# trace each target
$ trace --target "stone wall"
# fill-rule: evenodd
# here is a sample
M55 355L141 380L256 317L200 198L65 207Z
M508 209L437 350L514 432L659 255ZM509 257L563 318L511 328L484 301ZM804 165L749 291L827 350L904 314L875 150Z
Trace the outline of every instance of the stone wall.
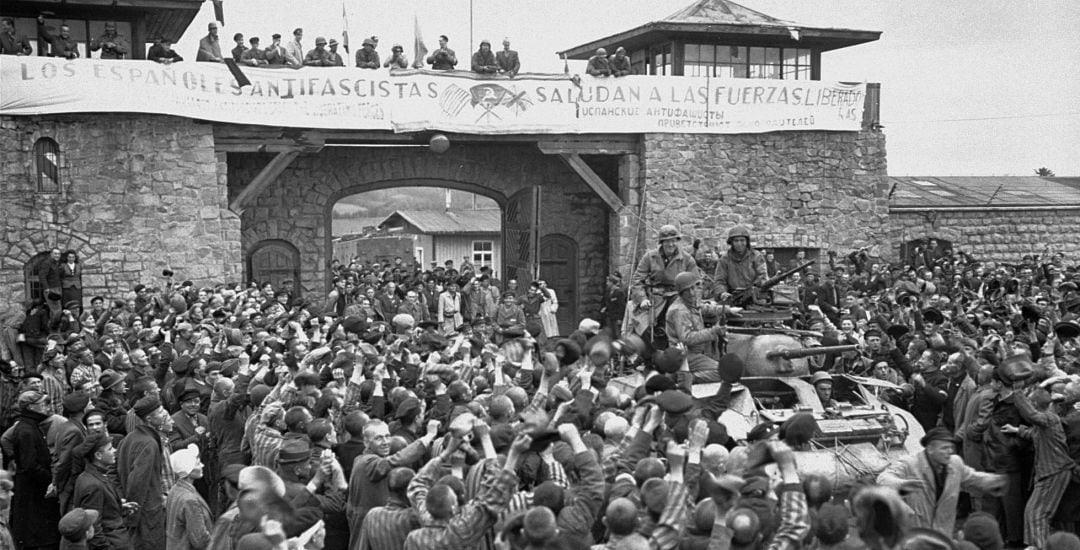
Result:
M672 223L692 239L701 238L706 246L716 244L725 249L725 234L735 224L749 224L755 247L836 249L842 252L867 245L875 255L888 234L888 217L885 140L882 132L832 132L810 131L733 135L647 134L644 141L645 201L644 246L653 247L658 226Z
M974 209L949 211L912 211L892 212L890 217L893 227L892 240L895 244L893 254L897 254L900 243L933 237L950 241L954 250L962 250L971 254L977 259L997 262L1018 263L1025 254L1041 254L1048 244L1053 252L1062 252L1071 262L1080 256L1080 210L1053 209L1031 210L1007 209Z
M578 316L597 315L608 265L608 208L575 174L555 157L543 155L534 145L455 145L442 156L425 149L327 148L320 153L300 155L242 214L243 251L246 259L253 246L265 239L281 239L292 243L301 253L301 284L304 294L321 297L327 291L330 256L330 217L333 204L345 196L388 187L426 186L447 187L481 194L493 198L502 206L514 193L535 185L542 187L540 235L563 234L576 241L578 248ZM229 195L234 198L273 156L229 153Z
M4 143L0 171L0 215L3 219L4 237L0 244L0 300L25 300L24 266L35 254L57 247L76 250L83 265L84 301L97 294L120 296L137 284L159 282L162 269L169 266L181 280L190 279L198 284L240 279L241 269L239 218L227 211L224 165L215 154L212 126L181 118L145 115L98 114L0 118L0 143ZM37 138L53 138L60 146L61 193L38 193L33 150Z

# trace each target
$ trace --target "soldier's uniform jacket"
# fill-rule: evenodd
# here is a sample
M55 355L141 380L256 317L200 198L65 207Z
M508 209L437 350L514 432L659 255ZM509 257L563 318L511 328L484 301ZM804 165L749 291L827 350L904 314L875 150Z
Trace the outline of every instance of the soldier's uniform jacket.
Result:
M674 279L680 272L690 272L700 276L696 262L692 256L680 248L672 257L665 258L662 253L661 247L647 251L639 262L631 280L631 297L635 303L646 297L645 288L646 284L654 285L653 292L657 295L674 292Z
M765 260L763 254L751 248L738 259L730 249L718 261L714 277L714 293L718 295L724 292L731 292L736 289L748 288L765 281L766 273Z
M716 314L716 306L705 305L691 306L679 296L669 308L666 317L666 330L671 346L681 342L686 348L687 354L702 354L714 358L718 357L718 334L712 329L705 328L703 320L703 311Z

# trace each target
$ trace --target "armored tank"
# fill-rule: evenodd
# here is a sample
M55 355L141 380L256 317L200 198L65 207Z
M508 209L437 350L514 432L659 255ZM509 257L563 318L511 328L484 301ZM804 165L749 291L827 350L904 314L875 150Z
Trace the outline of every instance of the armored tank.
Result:
M900 388L886 381L849 375L832 375L832 399L838 405L830 408L823 404L810 380L811 364L826 354L853 351L855 346L814 347L816 333L783 329L731 327L728 334L727 351L744 359L744 374L734 387L729 408L719 418L734 439L744 439L751 429L763 422L782 423L797 413L812 413L819 429L806 448L797 451L799 469L804 472L823 475L840 484L879 474L891 461L921 449L919 441L924 434L922 428L910 413L889 403L881 396ZM699 399L717 395L720 384L694 384L693 395Z

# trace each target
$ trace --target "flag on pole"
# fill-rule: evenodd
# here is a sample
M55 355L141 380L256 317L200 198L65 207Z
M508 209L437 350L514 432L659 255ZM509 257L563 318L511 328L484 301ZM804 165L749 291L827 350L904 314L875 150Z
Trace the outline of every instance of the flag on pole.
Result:
M414 14L414 50L415 54L413 68L422 68L424 65L424 61L428 54L428 50L424 43L417 15Z
M342 46L345 52L349 54L349 41L347 13L345 2L344 0L342 2L342 11L343 25L342 38Z
M222 25L225 26L225 21L223 11L223 0L213 0L213 6L215 15L215 19Z

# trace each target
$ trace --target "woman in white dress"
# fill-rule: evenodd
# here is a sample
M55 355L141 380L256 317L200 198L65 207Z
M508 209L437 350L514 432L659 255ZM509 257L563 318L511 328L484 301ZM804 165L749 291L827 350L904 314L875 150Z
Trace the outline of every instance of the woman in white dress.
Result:
M541 303L539 312L545 335L549 338L553 338L560 335L557 318L558 304L558 300L554 291L547 286L546 281L538 281L540 288L540 292L544 295L544 299Z

